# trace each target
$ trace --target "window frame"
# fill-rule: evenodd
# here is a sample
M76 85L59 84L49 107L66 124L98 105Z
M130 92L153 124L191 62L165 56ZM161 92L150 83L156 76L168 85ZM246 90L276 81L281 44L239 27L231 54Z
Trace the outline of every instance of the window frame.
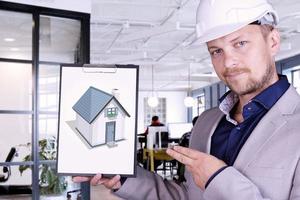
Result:
M0 110L0 114L32 114L32 136L31 140L32 148L32 161L26 162L0 162L0 166L27 165L31 166L32 172L32 199L36 200L40 199L39 178L39 167L41 164L56 165L56 160L39 160L39 131L38 126L40 114L56 114L52 112L41 111L39 107L39 66L42 64L50 64L67 65L71 63L42 62L39 59L39 19L41 15L48 16L79 20L81 24L80 37L80 55L76 61L72 65L76 64L79 68L85 63L89 63L90 57L90 44L90 14L86 13L49 8L27 5L23 4L0 1L0 10L28 13L32 15L32 20L34 25L32 28L32 59L28 60L13 58L0 58L0 62L23 63L32 65L32 110ZM89 193L90 189L88 186L84 185L82 193L86 199L89 199Z
M106 111L106 116L109 118L114 118L118 116L118 108L116 107L109 107L111 108L107 108Z

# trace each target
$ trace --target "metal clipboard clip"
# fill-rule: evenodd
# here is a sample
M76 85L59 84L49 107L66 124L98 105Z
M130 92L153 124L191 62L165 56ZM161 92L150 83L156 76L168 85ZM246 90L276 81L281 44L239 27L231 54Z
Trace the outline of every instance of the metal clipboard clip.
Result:
M82 67L82 71L85 73L116 73L117 71L117 65L109 64L84 64Z

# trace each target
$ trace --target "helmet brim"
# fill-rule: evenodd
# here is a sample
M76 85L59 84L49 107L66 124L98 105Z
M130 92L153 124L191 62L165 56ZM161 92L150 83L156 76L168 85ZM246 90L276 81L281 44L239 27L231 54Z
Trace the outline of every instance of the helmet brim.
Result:
M195 43L200 44L202 44L219 38L223 37L236 31L244 27L251 22L242 22L244 23L232 24L229 25L229 24L222 26L218 26L213 28L206 32L201 35L203 36L198 37L195 41Z

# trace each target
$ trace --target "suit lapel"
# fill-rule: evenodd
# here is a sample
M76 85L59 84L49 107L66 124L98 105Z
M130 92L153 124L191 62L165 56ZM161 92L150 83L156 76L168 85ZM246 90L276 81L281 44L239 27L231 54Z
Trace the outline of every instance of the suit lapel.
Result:
M197 121L197 122L194 127L192 133L193 131L192 137L190 140L190 147L197 150L202 151L200 152L210 153L210 151L211 137L215 130L221 119L224 115L218 108L215 108L211 110L202 114Z
M264 146L280 129L282 127L286 124L286 122L285 118L281 114L279 109L274 108L269 111L261 120L253 131L240 151L234 163L234 167L235 166L243 171L244 168L249 165L262 150Z
M221 113L220 114L216 116L216 118L215 123L214 123L212 128L211 129L211 130L208 135L205 136L208 138L204 138L203 142L204 141L208 141L207 142L205 145L205 152L209 154L210 154L211 144L211 139L213 134L219 123L224 115L225 114Z
M195 130L194 138L191 139L191 147L192 147L202 152L206 153L210 153L210 151L211 137L214 132L216 129L220 121L224 115L219 109L220 108L215 108L206 113L205 114L202 120L198 120L199 123L196 123L195 128L192 129Z
M238 156L235 161L234 166L242 170L252 162L253 162L256 156L262 151L264 146L275 134L280 133L281 128L286 125L286 116L293 114L296 108L299 103L299 96L294 88L290 87L286 92L261 120L253 131L240 151Z

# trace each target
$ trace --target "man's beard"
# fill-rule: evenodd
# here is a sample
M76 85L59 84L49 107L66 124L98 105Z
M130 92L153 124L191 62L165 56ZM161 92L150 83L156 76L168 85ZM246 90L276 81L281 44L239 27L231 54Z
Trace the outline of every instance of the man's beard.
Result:
M245 95L253 93L258 91L262 91L264 89L269 86L271 80L272 80L274 73L274 68L269 64L263 76L260 80L255 80L250 78L246 84L243 88L239 87L239 89L235 89L234 84L227 82L226 83L229 88L234 92L239 95ZM238 69L238 71L243 71L246 73L250 72L247 70L249 69Z

